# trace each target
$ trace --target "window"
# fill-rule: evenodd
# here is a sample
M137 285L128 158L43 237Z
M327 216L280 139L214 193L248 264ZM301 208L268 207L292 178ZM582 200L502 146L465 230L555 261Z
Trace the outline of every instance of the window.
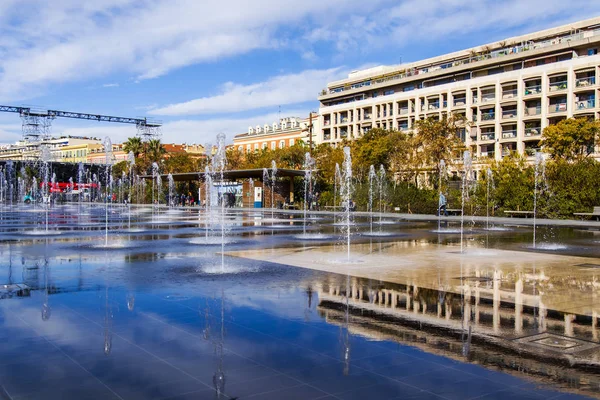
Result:
M394 90L386 90L388 91L384 91L384 95L390 95L394 94Z
M247 152L249 153L251 150L251 146L249 143L246 147Z
M238 151L241 152L243 151L243 146L240 145L238 148Z
M277 142L273 141L271 143L271 150L275 150L276 148L276 143Z
M268 145L268 143L264 142L262 143L262 147L263 151L265 149L267 149Z
M289 141L289 145L290 147L294 145L295 140L294 139L290 139Z
M598 54L598 49L596 48L595 48L588 49L588 53L587 51L588 56L590 56Z
M258 143L255 143L254 145L254 149L255 151L258 150L259 146Z
M284 140L280 140L279 144L279 148L282 149L285 147L285 142Z

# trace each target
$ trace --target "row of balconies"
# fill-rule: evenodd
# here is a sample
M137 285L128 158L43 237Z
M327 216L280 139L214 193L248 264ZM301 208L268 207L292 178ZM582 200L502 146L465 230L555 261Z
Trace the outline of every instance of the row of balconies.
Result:
M574 112L582 110L592 109L596 107L595 100L595 95L591 95L587 98L583 98L574 102ZM547 110L549 114L563 112L567 112L567 104L566 99L562 101L559 98L559 101L549 105ZM524 117L536 116L541 114L542 108L540 104L532 105L526 104L524 110ZM515 107L503 108L501 114L501 119L510 119L517 118L518 114L516 105ZM427 110L423 106L421 110L424 111L436 111L447 107L447 101L442 103L429 103ZM492 121L496 119L496 112L492 109L489 111L481 111L481 121ZM409 115L413 110L407 107L403 107L398 110L398 115ZM355 119L344 116L339 118L340 123L352 123ZM372 118L372 114L364 112L362 120L360 118L356 121L370 121ZM378 118L384 118L388 117L387 111L377 114ZM324 126L331 126L331 119L324 119ZM478 121L478 115L474 113L473 118L474 123ZM390 111L389 116L394 114Z

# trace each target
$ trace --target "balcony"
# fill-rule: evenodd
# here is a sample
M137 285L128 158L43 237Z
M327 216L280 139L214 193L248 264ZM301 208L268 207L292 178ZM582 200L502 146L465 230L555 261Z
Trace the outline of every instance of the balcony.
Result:
M518 91L515 87L515 89L503 89L502 94L502 99L504 100L511 99L517 97L518 93Z
M524 95L525 96L536 95L541 94L542 90L542 89L541 85L533 85L525 88Z
M503 110L502 113L502 119L507 119L516 118L517 116L517 109L515 108L516 109L507 110Z
M541 127L526 127L525 130L524 135L525 133L525 137L529 137L538 136L541 134Z
M562 103L551 104L548 109L548 112L551 113L566 112L567 110L567 103L565 102L560 102Z
M466 98L464 97L460 98L455 98L453 101L453 106L456 107L465 106L466 104Z
M550 82L549 92L553 92L565 90L568 88L566 79L565 81Z
M325 120L324 122L324 126L329 126L331 125L331 121L329 120Z
M495 133L482 133L480 137L480 140L483 141L495 140Z
M399 124L398 126L398 129L401 131L405 131L409 129L407 123L403 124Z
M478 99L477 96L473 96L472 104L473 102L473 104L477 104L478 103Z
M480 157L485 158L494 158L495 154L495 152L493 151L485 151L487 152L482 152L480 153Z
M591 76L587 77L584 77L576 79L575 84L576 88L583 88L595 85L595 76Z
M575 101L575 111L580 110L590 109L595 107L595 99L589 99L585 100Z
M525 116L531 116L540 115L541 113L541 106L537 105L539 106L526 106L525 110Z
M482 121L487 121L496 119L495 118L495 112L485 112L487 113L482 113Z
M348 136L348 132L346 131L340 131L339 135L341 139L342 138L346 138Z
M405 115L409 114L409 108L407 107L405 108L400 108L399 110L399 114L401 115Z
M363 121L370 121L372 117L371 114L366 114L363 119L365 120Z
M348 118L347 117L343 117L340 119L341 123L346 123L348 122Z
M517 131L515 130L506 130L502 131L502 138L505 139L516 138L517 136Z
M493 95L482 95L482 103L486 103L495 102L496 96L492 94Z
M434 102L436 103L429 103L428 105L428 109L429 111L436 110L440 109L440 103L438 102Z
M331 134L327 133L329 134L324 134L324 140L330 140L331 138Z

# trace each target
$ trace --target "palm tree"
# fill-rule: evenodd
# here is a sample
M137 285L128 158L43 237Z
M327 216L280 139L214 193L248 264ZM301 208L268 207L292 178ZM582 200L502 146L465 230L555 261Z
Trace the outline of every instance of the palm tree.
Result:
M127 139L127 140L124 144L123 150L128 153L132 152L136 158L144 151L144 147L141 138L137 137L131 137Z
M149 157L152 162L158 162L166 152L165 148L163 147L161 142L160 139L152 139L148 141L147 146L147 152Z

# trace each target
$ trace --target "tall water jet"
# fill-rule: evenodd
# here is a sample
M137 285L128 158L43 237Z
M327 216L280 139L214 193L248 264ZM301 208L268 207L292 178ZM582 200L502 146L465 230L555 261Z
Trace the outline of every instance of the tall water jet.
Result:
M174 205L174 197L175 185L173 177L171 173L168 174L169 195L168 203L169 207L173 207Z
M84 167L82 162L78 163L77 184L77 189L78 199L77 197L79 214L81 215L81 197L83 186Z
M533 248L536 248L536 232L538 200L539 193L542 188L542 186L545 182L545 159L544 154L540 152L536 152L535 155L534 180L534 205L533 216Z
M157 180L157 178L156 178L159 174L159 167L157 163L153 161L152 166L152 207L153 211L156 203L155 198L155 184Z
M13 175L14 173L13 162L14 161L10 160L6 162L6 175L8 194L8 198L10 207L12 208L14 195L13 190L14 190ZM48 152L49 154L49 149Z
M338 191L339 191L342 180L342 175L340 169L340 167L338 163L335 164L334 183L334 198L333 200L334 226L337 222L337 211L338 203L337 199Z
M111 183L111 175L112 151L112 144L111 139L107 136L103 141L105 156L105 174L106 190L107 192L105 196L105 247L109 246L108 245L108 213L109 205L108 200L111 195L110 191Z
M210 168L208 165L205 167L204 180L204 189L205 194L204 205L205 216L207 220L210 215L209 210L211 209L212 193L213 181ZM208 235L208 222L207 224L207 237Z
M486 229L489 230L489 204L490 192L490 188L493 184L493 173L492 169L488 167L486 171L487 182L486 183Z
M370 225L370 235L374 234L373 233L373 207L374 187L377 180L377 176L374 165L371 165L369 171L368 179L369 181L368 204L368 209Z
M263 176L262 180L263 184L263 202L265 205L266 207L266 202L264 202L264 197L266 193L266 188L270 186L270 176L267 168L263 168Z
M249 190L250 204L252 205L252 209L254 206L254 185L255 187L254 180L251 178L249 178Z
M271 218L273 221L274 217L274 210L275 208L274 197L276 185L276 181L277 173L278 172L275 160L272 160L271 165L270 187L271 195Z
M305 152L304 171L304 209L303 236L306 236L307 212L309 202L312 203L312 179L313 171L315 163L309 152Z
M212 168L213 172L219 179L221 185L223 188L224 178L224 172L226 164L226 154L225 141L226 137L224 133L219 133L217 136L217 147L212 159ZM221 232L221 272L224 272L225 235L225 197L223 192L221 199L220 206L221 214L220 212Z
M440 200L443 193L443 177L445 176L446 170L446 165L445 160L441 159L439 163L439 167L438 188L438 198L440 198ZM441 208L439 202L438 204L438 233L440 232L441 228Z
M342 184L340 192L342 200L342 204L344 204L344 224L346 237L347 251L347 261L350 262L351 247L350 249L351 239L351 205L353 189L352 182L352 162L350 150L350 147L346 146L343 150L344 154L344 161L342 165Z
M472 161L471 154L469 150L465 150L463 154L463 179L462 184L461 207L461 226L460 231L461 253L463 253L463 247L464 225L464 214L465 204L469 198L469 186L472 180Z
M50 204L49 189L49 164L51 157L50 148L46 145L40 146L40 159L42 162L43 170L42 193L43 202L45 210L45 229L48 233L48 213Z
M133 191L134 178L133 174L135 163L135 154L131 151L130 151L127 156L127 161L129 170L129 174L128 178L129 182L128 199L128 203L132 203L133 201Z
M381 163L378 173L378 181L379 203L379 214L380 232L382 228L382 218L385 211L385 203L384 201L386 197L386 186L387 184L385 167Z

